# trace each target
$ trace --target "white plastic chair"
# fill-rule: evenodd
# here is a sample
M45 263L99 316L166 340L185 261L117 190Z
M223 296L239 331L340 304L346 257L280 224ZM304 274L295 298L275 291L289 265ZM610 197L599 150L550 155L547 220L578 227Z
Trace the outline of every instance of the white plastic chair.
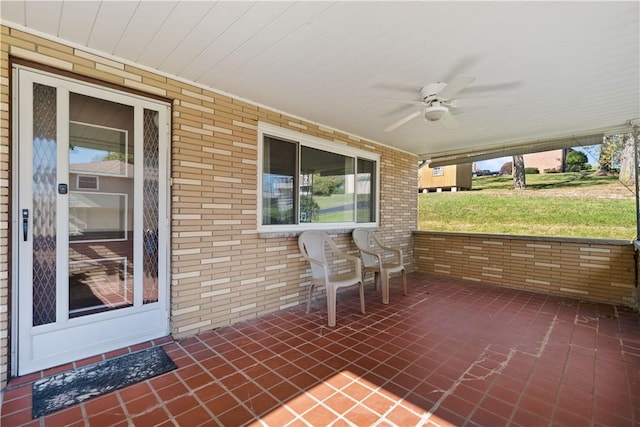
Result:
M365 314L364 288L363 286L361 260L357 257L340 251L334 242L324 231L305 231L299 237L298 241L300 250L304 258L310 263L312 276L311 285L309 291L306 313L310 313L310 308L313 290L317 286L325 286L327 298L328 324L332 328L336 323L336 295L339 288L359 285L361 313ZM353 268L351 272L337 273L332 272L332 266L333 262L341 259L353 263Z
M382 299L383 304L389 304L389 280L391 274L402 273L403 291L404 296L408 295L406 277L406 271L403 262L403 255L400 249L393 248L382 245L376 237L374 231L369 229L360 228L353 230L352 235L355 243L361 254L363 265L363 280L369 270L375 273L375 289L378 290L378 284L382 281ZM388 257L387 254L393 254L393 257Z

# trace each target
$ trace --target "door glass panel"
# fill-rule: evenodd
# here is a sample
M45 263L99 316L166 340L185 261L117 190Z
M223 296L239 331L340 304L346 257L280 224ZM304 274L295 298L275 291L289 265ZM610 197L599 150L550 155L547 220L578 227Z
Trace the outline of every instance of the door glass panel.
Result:
M56 322L56 240L57 236L56 223L57 148L57 135L56 122L57 118L56 101L57 97L56 88L39 84L33 84L33 210L32 214L33 268L32 272L33 290L33 327Z
M133 107L78 94L70 93L69 155L69 318L133 306L134 244L132 230L134 206L134 147L133 134L134 112Z
M159 208L159 113L156 111L144 109L144 121L143 162L144 166L143 179L143 228L144 232L143 239L143 304L158 302L158 232Z

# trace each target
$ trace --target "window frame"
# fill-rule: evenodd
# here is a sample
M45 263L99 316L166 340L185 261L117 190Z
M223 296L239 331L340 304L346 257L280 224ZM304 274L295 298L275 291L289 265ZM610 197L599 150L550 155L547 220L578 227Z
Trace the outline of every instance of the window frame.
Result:
M348 146L346 143L332 142L321 138L262 122L258 122L258 130L257 187L256 197L257 203L257 232L299 232L310 229L321 230L352 229L358 227L378 227L380 215L380 154ZM357 158L375 162L374 200L375 222L357 222L357 193L355 194L354 207L354 218L352 222L312 223L300 223L298 212L295 224L284 224L266 225L262 224L263 216L263 173L264 151L264 136L289 141L296 144L325 151L354 159L356 171L354 175L357 177ZM299 208L299 184L294 189L295 193L296 213ZM297 173L299 177L301 165L298 160Z

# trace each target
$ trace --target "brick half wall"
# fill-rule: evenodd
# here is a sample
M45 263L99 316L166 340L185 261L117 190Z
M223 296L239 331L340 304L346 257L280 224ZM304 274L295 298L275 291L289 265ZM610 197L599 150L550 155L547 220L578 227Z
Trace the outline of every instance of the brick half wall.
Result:
M419 231L414 233L414 250L416 270L423 273L430 273L488 284L549 294L628 306L635 306L633 298L635 269L633 244L629 242L603 240L491 235L432 232Z

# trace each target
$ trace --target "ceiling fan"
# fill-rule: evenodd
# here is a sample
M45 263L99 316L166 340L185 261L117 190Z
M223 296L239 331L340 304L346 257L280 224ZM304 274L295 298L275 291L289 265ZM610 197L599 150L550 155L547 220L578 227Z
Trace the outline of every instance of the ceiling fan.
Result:
M416 111L401 119L384 129L385 132L390 132L419 116L423 115L426 121L439 122L447 129L454 129L458 127L458 122L449 110L464 107L489 106L502 105L506 103L506 100L499 98L454 99L455 96L475 80L475 77L463 74L459 74L449 83L441 82L437 82L426 85L420 89L420 95L421 101L417 100L412 101L408 100L399 102L407 103L421 107L420 110Z

